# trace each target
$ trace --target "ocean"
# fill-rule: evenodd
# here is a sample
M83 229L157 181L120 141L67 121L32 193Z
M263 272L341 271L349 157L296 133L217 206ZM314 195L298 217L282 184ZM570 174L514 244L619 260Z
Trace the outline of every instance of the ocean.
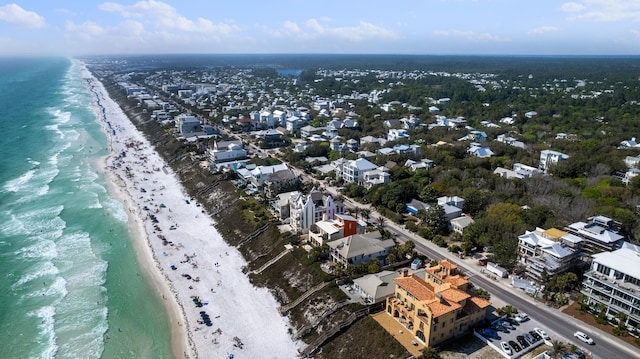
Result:
M107 153L106 135L92 108L93 99L82 79L77 64L66 58L0 58L0 125L3 130L0 141L0 262L3 268L0 278L0 340L3 358L172 358L169 324L165 309L155 289L149 285L137 261L128 229L126 212L121 204L109 196L104 178L101 174L102 159Z

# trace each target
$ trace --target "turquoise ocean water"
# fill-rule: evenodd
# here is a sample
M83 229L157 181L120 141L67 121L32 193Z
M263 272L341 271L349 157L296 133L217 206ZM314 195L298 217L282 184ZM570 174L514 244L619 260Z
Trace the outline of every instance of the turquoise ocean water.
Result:
M91 107L92 98L81 78L78 67L68 59L0 58L0 155L0 262L2 266L0 277L0 340L3 358L171 358L169 326L165 310L156 292L147 282L142 274L130 241L124 208L107 194L104 178L99 174L100 158L106 155L106 136Z

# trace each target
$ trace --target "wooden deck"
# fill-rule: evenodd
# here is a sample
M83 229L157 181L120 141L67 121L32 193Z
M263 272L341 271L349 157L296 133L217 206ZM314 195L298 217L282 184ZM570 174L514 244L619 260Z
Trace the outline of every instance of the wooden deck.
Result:
M421 343L402 325L395 319L393 318L384 311L370 315L375 320L384 328L401 344L413 355L418 358L421 354L421 350L426 347ZM419 345L413 345L411 341L415 341Z

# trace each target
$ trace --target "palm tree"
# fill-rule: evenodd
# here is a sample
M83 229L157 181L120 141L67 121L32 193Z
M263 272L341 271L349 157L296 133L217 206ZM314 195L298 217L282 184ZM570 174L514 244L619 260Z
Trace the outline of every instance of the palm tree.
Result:
M366 220L368 220L370 216L371 210L368 208L363 208L365 207L361 208L360 207L360 211L362 215L362 217Z
M568 353L569 353L569 349L567 345L563 342L558 340L553 340L552 343L552 349L548 354L550 355L551 359L558 359L562 358L562 356Z
M382 216L380 215L377 219L377 223L379 228L384 228L384 226L386 219Z

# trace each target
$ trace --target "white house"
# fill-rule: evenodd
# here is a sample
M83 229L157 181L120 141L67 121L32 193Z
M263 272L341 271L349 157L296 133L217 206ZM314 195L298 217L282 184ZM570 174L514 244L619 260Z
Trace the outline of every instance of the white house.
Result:
M201 132L201 122L196 116L186 115L183 114L176 117L176 127L180 134L185 134L197 132Z
M344 210L342 203L336 203L330 195L326 195L318 191L314 188L308 195L300 194L295 198L292 198L290 206L290 225L293 230L306 233L311 225L322 220L333 220L336 214L342 214Z
M387 137L388 141L407 140L410 138L408 134L406 129L389 129Z
M247 157L247 151L243 147L242 140L234 140L232 141L215 141L213 145L209 152L209 157L210 161L214 163L218 163L232 161L240 159L243 159Z
M539 169L544 171L546 173L548 169L549 169L551 165L556 164L561 161L569 158L569 156L563 153L551 150L542 150L540 156Z

